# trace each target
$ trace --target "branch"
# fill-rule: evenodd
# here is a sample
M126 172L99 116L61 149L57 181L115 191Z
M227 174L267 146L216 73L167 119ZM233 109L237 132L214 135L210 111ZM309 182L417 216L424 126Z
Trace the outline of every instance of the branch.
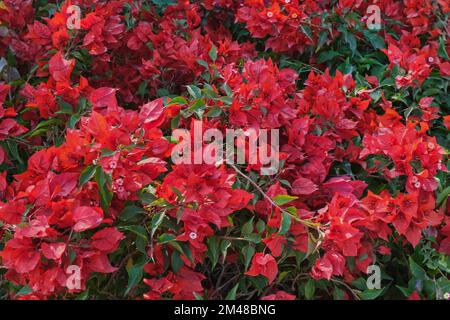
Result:
M304 225L309 228L312 228L318 231L320 236L323 232L319 230L320 225L309 220L300 219L300 218L285 210L275 203L261 188L258 184L254 182L251 178L246 175L232 163L228 163L236 172L247 180L252 186L256 188L267 201L273 206L277 208L283 213L287 214L288 215L296 221L303 224Z

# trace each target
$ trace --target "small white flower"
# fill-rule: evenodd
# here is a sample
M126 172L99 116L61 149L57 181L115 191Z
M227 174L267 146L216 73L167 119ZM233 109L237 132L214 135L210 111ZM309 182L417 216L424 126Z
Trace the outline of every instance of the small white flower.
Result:
M90 206L95 206L95 207L99 205L98 201L92 200L90 202Z
M109 166L112 170L113 169L117 168L117 162L115 161L110 161Z
M413 185L417 188L420 188L421 184L420 182L417 182Z
M434 62L434 58L430 56L428 59L429 64L430 63L433 63Z
M189 235L189 237L193 240L195 240L197 237L197 233L193 232L192 231Z
M272 16L273 18L273 14L270 10L268 13L267 11L267 17L271 18Z
M413 176L412 179L412 183L417 183L418 182L418 178L415 176Z
M286 5L287 4L291 3L291 0L286 0L284 1Z

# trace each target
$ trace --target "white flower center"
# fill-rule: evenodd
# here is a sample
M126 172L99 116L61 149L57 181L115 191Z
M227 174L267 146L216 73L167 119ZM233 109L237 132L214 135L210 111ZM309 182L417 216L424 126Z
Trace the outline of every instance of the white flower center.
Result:
M192 231L189 235L189 237L193 240L195 240L197 237L197 233L193 232Z

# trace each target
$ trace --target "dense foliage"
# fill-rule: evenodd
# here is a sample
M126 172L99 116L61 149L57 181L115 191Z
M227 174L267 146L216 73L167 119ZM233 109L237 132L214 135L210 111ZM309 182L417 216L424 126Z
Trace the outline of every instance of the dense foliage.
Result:
M63 1L0 0L0 262L0 298L9 299L447 299L450 291L450 172L449 28L449 0L304 0L214 0L198 1L136 0L79 0ZM174 128L192 129L199 122L206 128L280 129L280 168L275 175L260 175L261 164L173 164L170 154L177 142L171 135ZM381 288L369 289L366 283L370 264L381 268ZM377 5L381 13L381 30L369 29L368 6ZM69 266L80 267L80 286L68 286ZM79 28L69 27L73 4L82 9Z

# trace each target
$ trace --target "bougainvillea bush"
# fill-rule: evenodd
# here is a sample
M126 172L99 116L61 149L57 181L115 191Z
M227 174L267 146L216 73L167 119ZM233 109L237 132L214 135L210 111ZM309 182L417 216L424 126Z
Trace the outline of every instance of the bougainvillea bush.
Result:
M195 1L135 0L81 0L61 1L1 0L0 13L0 298L8 299L448 299L450 295L450 187L449 158L450 141L449 56L449 0L277 0L217 0ZM223 132L228 129L279 130L279 168L274 174L261 174L262 163L173 163L172 150L181 142L172 135L176 128L192 132L196 124ZM247 151L249 144L234 147Z

